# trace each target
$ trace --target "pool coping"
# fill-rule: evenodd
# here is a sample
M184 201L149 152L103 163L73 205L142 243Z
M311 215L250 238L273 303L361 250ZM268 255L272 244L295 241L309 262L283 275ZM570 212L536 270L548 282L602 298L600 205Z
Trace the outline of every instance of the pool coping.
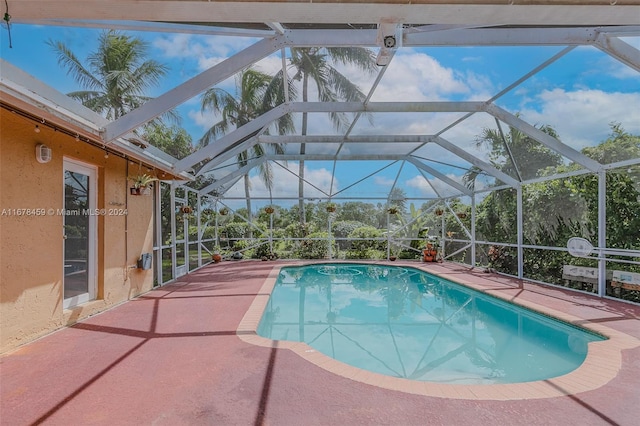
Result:
M323 354L305 343L270 339L257 335L257 329L274 287L281 268L289 266L303 266L314 262L283 262L273 267L237 328L236 333L241 340L252 345L271 348L289 349L307 361L335 374L349 379L381 388L425 396L469 400L496 400L501 401L560 397L594 390L603 386L616 377L622 365L622 351L640 346L640 340L634 337L597 323L526 300L516 300L496 291L491 290L460 277L459 272L455 275L433 271L418 265L401 265L426 272L473 289L497 298L532 310L605 336L608 340L589 342L586 359L578 368L564 375L539 381L508 384L471 385L467 384L446 384L413 380L388 376L348 365ZM348 262L332 261L331 263L354 263Z

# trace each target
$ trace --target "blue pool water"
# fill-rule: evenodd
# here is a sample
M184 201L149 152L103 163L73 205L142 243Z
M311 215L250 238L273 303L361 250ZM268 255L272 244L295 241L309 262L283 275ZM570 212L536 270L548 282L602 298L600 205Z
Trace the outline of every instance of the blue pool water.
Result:
M540 380L566 374L576 368L585 360L588 342L604 339L584 330L530 311L413 268L358 264L325 264L282 268L259 327L257 334L275 340L302 341L319 351L342 362L364 369L391 376L423 381L459 384L513 383Z

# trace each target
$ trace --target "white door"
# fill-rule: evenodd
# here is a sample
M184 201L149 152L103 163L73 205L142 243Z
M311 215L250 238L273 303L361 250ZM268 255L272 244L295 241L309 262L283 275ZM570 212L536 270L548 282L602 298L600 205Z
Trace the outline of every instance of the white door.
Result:
M97 205L97 171L95 167L70 159L64 159L64 176L63 180L64 188L64 226L63 230L64 246L64 277L63 281L64 297L63 307L66 309L95 299L96 293L96 278L97 234L96 225L97 217L96 213Z

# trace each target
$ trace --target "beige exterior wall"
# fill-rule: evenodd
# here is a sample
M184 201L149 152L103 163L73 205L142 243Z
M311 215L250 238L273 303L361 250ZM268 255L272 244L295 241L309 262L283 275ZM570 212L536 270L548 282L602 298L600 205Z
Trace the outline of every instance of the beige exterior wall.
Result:
M141 270L134 267L141 253L152 253L153 239L153 196L129 196L127 174L138 174L138 165L112 154L106 159L102 150L41 125L41 133L33 132L36 123L0 108L0 211L5 211L0 217L0 354L45 334L99 312L149 290L153 284L153 270ZM8 209L63 209L63 160L64 156L98 167L98 208L112 208L127 209L128 215L99 215L97 221L97 294L95 300L71 309L63 309L63 216L55 214L17 216L8 214ZM47 164L38 163L35 156L36 143L44 143L52 149L53 159Z

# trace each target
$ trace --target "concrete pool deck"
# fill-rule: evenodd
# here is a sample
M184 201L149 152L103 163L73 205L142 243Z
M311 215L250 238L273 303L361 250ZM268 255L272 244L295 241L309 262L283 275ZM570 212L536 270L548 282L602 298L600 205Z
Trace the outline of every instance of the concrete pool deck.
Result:
M605 366L601 354L581 367L587 375L570 382L554 379L518 394L494 387L493 394L480 395L469 386L467 391L430 395L429 384L415 385L425 391L400 390L381 382L325 369L326 361L313 363L279 341L262 347L249 326L256 314L253 305L268 296L262 291L274 270L288 262L237 261L211 265L113 309L24 346L0 357L0 425L52 424L167 425L205 424L210 425L458 425L522 425L635 425L640 414L640 307L628 304L537 285L450 264L406 263L473 285L516 302L559 315L565 319L616 336L605 351Z

